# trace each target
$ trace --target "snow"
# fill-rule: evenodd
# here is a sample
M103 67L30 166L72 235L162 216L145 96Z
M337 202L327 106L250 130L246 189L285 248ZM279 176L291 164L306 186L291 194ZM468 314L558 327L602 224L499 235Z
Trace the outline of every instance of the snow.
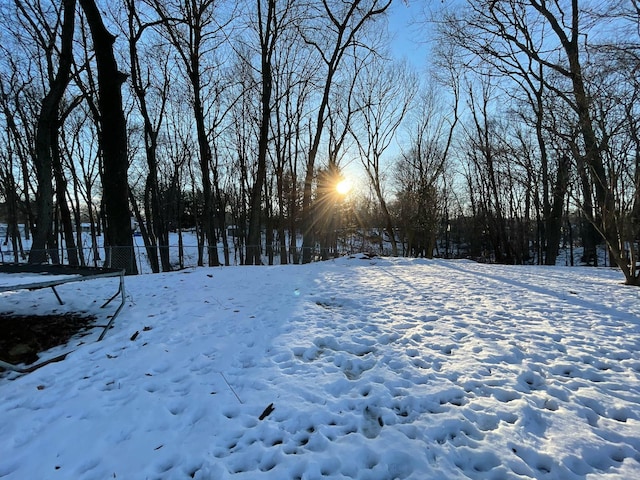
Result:
M640 289L624 286L619 272L609 269L483 265L465 261L420 260L353 257L301 266L200 268L171 273L126 277L127 304L102 342L76 341L66 359L24 375L5 373L0 379L0 479L320 479L640 479ZM105 315L96 297L112 295L113 278L58 286L66 304L60 307L50 291L0 293L0 310L19 313L65 309Z

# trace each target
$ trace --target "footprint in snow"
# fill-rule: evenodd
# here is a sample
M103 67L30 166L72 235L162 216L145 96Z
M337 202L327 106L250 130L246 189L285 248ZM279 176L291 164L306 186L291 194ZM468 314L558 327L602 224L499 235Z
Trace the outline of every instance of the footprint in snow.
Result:
M361 425L361 431L366 437L371 439L376 438L379 434L384 424L380 415L377 409L373 407L367 406L363 412L363 417Z

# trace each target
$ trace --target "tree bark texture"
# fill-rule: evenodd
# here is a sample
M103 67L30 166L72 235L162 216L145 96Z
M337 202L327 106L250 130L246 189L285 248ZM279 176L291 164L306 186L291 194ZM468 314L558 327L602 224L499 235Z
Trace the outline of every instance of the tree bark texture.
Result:
M43 99L37 125L35 153L35 163L38 185L36 195L36 227L28 263L43 263L47 261L48 255L46 249L51 235L53 218L53 196L54 192L52 177L52 142L57 140L57 135L52 135L52 131L58 128L58 111L60 103L70 79L70 73L73 60L73 36L75 24L75 0L64 0L63 6L64 10L62 28L61 51L58 71L50 86L50 90Z
M126 124L122 104L121 87L126 77L118 69L114 54L113 46L115 39L105 28L99 11L94 0L79 0L91 31L97 64L100 120L101 129L100 142L103 158L103 192L106 220L106 230L105 234L106 246L111 249L111 268L124 268L127 274L137 274L137 269L133 244L128 196L128 160Z

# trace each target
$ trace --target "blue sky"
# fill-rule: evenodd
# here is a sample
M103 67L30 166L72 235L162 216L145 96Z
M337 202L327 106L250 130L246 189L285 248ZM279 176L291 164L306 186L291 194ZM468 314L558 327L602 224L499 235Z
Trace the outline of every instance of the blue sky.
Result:
M391 48L393 54L399 58L405 58L415 65L419 69L424 68L427 46L423 43L425 38L424 25L417 24L425 18L423 12L424 2L412 1L408 4L402 1L394 1L390 7L389 18L389 29L394 38Z

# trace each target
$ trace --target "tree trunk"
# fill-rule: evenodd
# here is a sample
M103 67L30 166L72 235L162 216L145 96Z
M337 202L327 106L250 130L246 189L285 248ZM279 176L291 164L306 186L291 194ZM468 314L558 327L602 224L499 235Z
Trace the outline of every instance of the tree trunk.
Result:
M259 34L261 47L261 78L262 82L261 101L261 116L259 128L258 153L256 175L251 193L246 265L261 265L261 235L262 203L262 191L266 182L266 164L268 149L271 109L272 83L272 74L271 59L277 34L272 27L274 22L275 10L275 0L268 0L266 20L262 18L261 6L262 0L257 0Z
M545 229L546 233L545 258L545 265L555 265L557 260L558 250L560 242L564 203L569 181L569 160L566 156L559 159L557 177L555 187L553 193L553 201L547 217Z
M35 163L38 186L36 197L37 207L36 228L28 263L43 263L47 261L46 247L50 238L53 216L52 148L52 142L58 139L51 134L58 126L58 108L70 79L70 72L73 59L73 36L75 25L75 0L64 0L64 17L62 27L62 45L58 71L50 86L50 90L43 100L37 125L35 155Z
M96 58L98 77L100 121L101 127L100 140L104 166L102 182L106 221L105 242L111 253L111 268L123 268L127 274L137 274L137 268L133 245L128 198L128 157L126 124L122 104L121 86L126 77L118 70L113 48L115 37L106 30L99 11L94 0L79 0L86 17L92 36Z
M377 180L373 175L369 174L383 215L385 224L384 230L387 234L391 243L392 251L392 256L397 257L398 253L397 243L394 230L393 221L382 192L382 187L378 180L379 180L379 176L376 171Z
M143 84L139 62L138 43L142 34L143 28L136 29L136 22L137 16L134 0L128 0L127 5L129 15L128 19L129 37L129 54L131 66L131 76L133 89L138 101L143 122L146 159L149 172L147 178L145 192L145 210L146 218L149 222L149 227L144 230L143 237L153 273L159 272L160 266L158 262L158 249L163 272L170 271L171 267L169 259L168 230L161 206L157 166L157 129L153 125L147 104L146 88ZM166 90L163 90L163 106L166 96ZM141 227L143 227L143 221L139 220Z
M152 206L152 198L154 188L151 169L145 181L144 196L143 202L146 219L153 219L149 222L146 222L140 211L132 191L129 188L129 196L132 209L139 226L140 231L147 254L149 263L153 273L159 273L160 269L160 265L158 259L158 239L155 234L155 230L153 227L155 223L155 210Z
M75 172L72 169L73 181L73 195L75 203L75 207L73 210L74 220L76 231L76 243L78 247L78 255L81 266L85 266L86 262L83 247L83 232L80 209L82 204L79 191L79 180ZM91 205L88 205L88 212L91 213Z
M147 253L147 257L152 273L159 273L160 269L159 268L157 246L150 237L150 235L145 222L142 216L136 200L130 188L129 191L129 198L134 217L135 217L138 223L143 241L145 245L145 249Z
M56 184L56 193L57 203L60 215L60 221L62 228L68 259L68 264L76 266L79 264L78 257L78 252L76 246L73 229L71 213L67 199L67 182L64 174L58 146L58 140L57 135L58 129L57 126L52 129L51 137L53 140L51 147L51 154L53 171Z

